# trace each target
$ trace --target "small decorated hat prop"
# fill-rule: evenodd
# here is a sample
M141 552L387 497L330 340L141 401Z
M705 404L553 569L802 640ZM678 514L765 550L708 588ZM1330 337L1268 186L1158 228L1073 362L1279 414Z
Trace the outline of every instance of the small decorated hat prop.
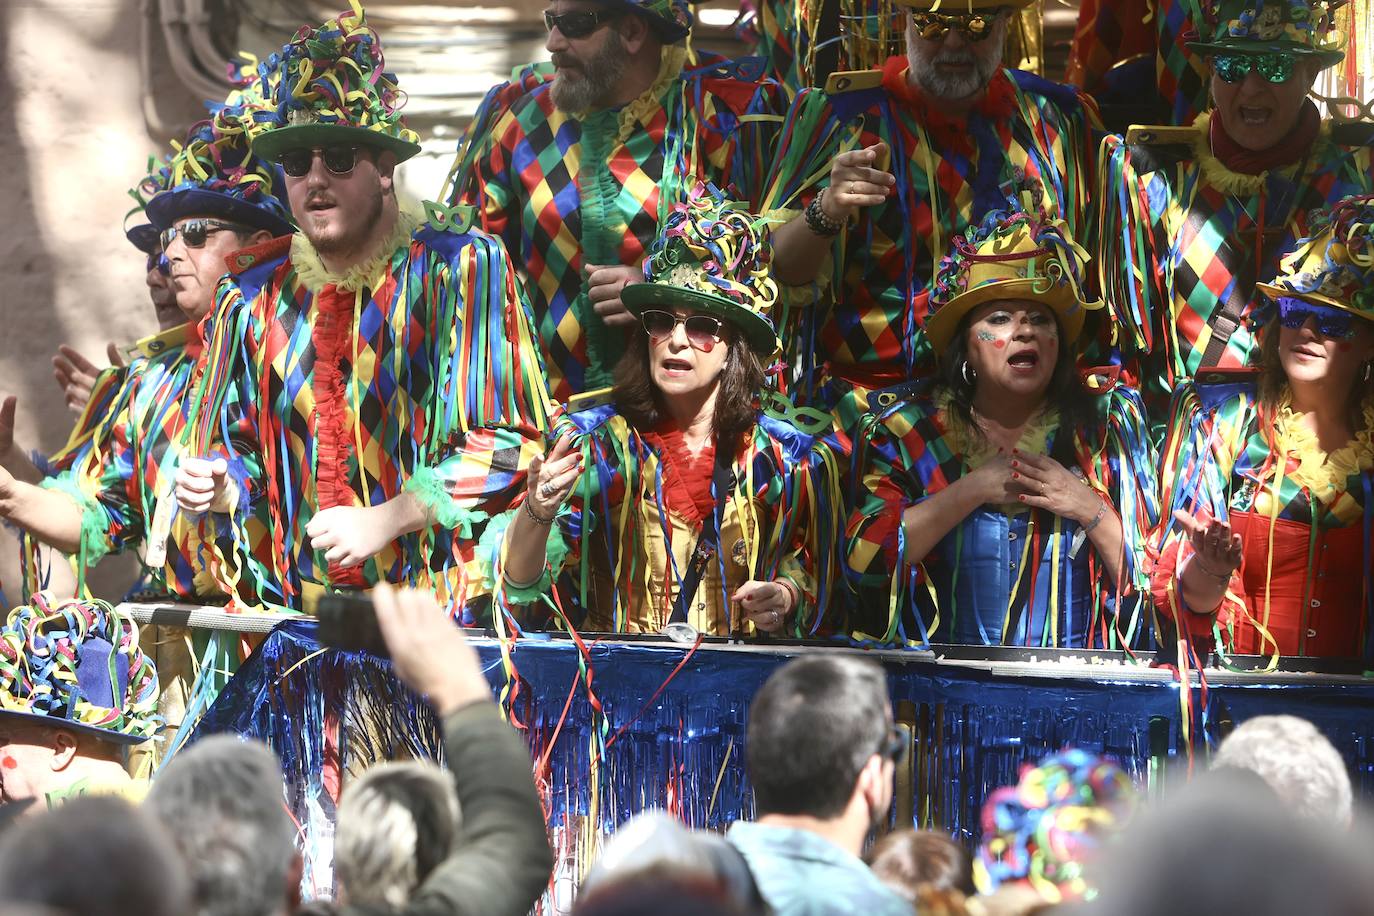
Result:
M122 744L138 744L152 737L162 723L156 713L159 685L156 669L139 648L137 626L104 601L74 599L50 606L42 592L34 597L32 605L14 608L0 632L0 713Z
M955 237L950 254L941 260L929 298L929 308L924 330L937 355L942 353L956 332L963 317L980 304L994 300L1029 300L1047 305L1057 316L1066 344L1075 345L1081 334L1087 310L1099 309L1102 303L1085 301L1082 290L1087 253L1067 236L1063 222L1019 211L991 211L980 224Z
M780 343L769 315L779 293L770 271L771 248L760 236L757 219L709 185L698 182L685 202L674 204L644 262L645 282L625 286L620 297L629 311L638 317L647 308L685 308L712 315L738 328L754 353L766 358L777 352Z
M1199 25L1204 31L1203 40L1188 43L1188 49L1203 55L1254 55L1280 53L1315 58L1324 66L1335 65L1345 56L1340 48L1341 36L1334 29L1333 11L1339 4L1321 0L1213 0L1202 5L1205 22Z
M1104 841L1123 826L1136 809L1138 794L1128 775L1112 761L1078 749L1067 749L1045 759L1038 767L1024 766L1016 786L1002 787L988 796L982 811L983 839L974 863L975 880L981 892L990 893L1005 883L1026 882L1051 902L1089 898L1093 891L1083 877L1084 866L1095 858Z
M1273 282L1257 284L1258 289L1277 302L1285 298L1298 299L1350 313L1368 321L1374 321L1374 194L1344 198L1327 211L1314 216L1311 227L1312 235L1297 242L1292 252L1282 258L1279 274Z
M693 18L687 0L600 0L607 6L626 10L642 16L648 20L662 41L666 43L674 43L681 40L688 34L693 23Z
M152 197L147 206L148 216L156 229L163 232L185 217L216 217L248 228L270 231L274 236L291 234L295 229L284 202L286 196L278 168L250 151L251 107L243 104L216 106L211 118L191 127L184 144L177 145L169 165L168 189Z
M421 152L417 134L408 128L398 112L405 100L394 75L386 72L379 35L366 24L359 0L350 0L351 11L344 12L315 29L303 26L286 46L258 67L259 90L268 104L257 116L259 128L254 130L253 149L260 156L275 161L286 150L347 144L391 150L401 162Z
M156 157L150 156L147 165L148 173L136 186L127 192L137 204L124 216L124 229L126 237L136 248L148 255L158 254L160 246L159 230L146 219L147 204L155 195L168 190L171 176L169 160L159 161Z

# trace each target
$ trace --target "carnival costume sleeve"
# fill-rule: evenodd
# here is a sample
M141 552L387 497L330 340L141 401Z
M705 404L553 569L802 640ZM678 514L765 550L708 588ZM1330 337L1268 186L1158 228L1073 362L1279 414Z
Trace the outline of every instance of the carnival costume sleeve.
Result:
M672 487L658 446L631 428L609 405L568 415L559 430L570 430L586 468L549 534L545 572L535 584L500 582L507 603L527 603L548 595L562 615L572 615L574 627L591 618L597 629L625 632L643 628L658 614L666 619L669 608L652 606L675 592L670 584L686 573L674 562L673 538L685 533L668 522ZM807 636L834 631L836 624L817 613L831 605L839 514L840 468L825 443L774 413L764 413L734 462L732 490L725 502L720 549L711 561L717 574L703 578L702 590L711 582L724 593L706 599L711 608L729 608L729 593L745 580L788 579L796 588L800 601L790 626L792 635ZM504 524L489 526L482 551L492 562L494 582L501 581ZM597 578L611 572L611 588L597 589ZM662 557L665 567L646 561L646 557Z
M1244 391L1202 392L1191 383L1179 387L1173 398L1170 423L1161 458L1162 512L1157 538L1159 555L1151 575L1151 590L1156 612L1172 622L1180 637L1198 641L1203 649L1213 646L1214 628L1248 616L1239 571L1234 572L1215 616L1209 608L1195 609L1187 607L1177 580L1180 564L1192 554L1188 537L1172 514L1179 510L1199 519L1229 520L1232 471L1258 420L1257 405L1252 394Z

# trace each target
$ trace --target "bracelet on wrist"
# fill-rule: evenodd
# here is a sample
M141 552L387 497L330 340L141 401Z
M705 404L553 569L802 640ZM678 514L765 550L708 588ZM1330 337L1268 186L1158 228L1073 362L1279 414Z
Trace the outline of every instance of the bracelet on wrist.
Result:
M828 188L822 190L807 206L804 211L804 217L807 225L811 232L822 237L833 237L839 234L844 227L844 221L834 219L825 213L821 203Z
M546 527L552 524L556 516L556 510L554 515L546 518L537 514L532 507L531 501L527 498L523 503L524 508L526 513L531 520L538 525Z
M1101 500L1098 511L1092 520L1081 529L1085 536L1091 533L1102 521L1107 511L1107 503Z
M1222 573L1217 573L1207 568L1200 560L1196 553L1194 554L1190 566L1195 567L1203 574L1219 582L1229 582L1232 576L1232 572Z

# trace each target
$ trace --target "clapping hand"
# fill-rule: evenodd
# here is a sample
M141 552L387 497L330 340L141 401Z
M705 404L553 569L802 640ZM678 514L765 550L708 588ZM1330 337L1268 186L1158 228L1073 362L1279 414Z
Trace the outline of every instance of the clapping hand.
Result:
M1172 514L1175 520L1187 535L1193 552L1193 557L1189 567L1196 566L1203 574L1219 582L1226 582L1240 565L1243 551L1243 542L1241 536L1232 532L1227 522L1205 517L1195 517L1181 510L1177 510Z
M628 310L621 299L621 293L625 286L643 280L642 269L636 266L616 265L606 266L587 264L582 268L587 277L589 298L595 312L608 327L626 326L634 324L637 319Z

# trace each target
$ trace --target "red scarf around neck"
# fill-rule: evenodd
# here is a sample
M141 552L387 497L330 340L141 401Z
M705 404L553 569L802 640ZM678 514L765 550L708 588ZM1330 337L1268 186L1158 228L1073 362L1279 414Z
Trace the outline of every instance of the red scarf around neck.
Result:
M1304 103L1297 122L1291 131L1275 145L1261 151L1252 151L1239 146L1225 131L1220 117L1214 112L1210 120L1210 145L1214 156L1231 171L1249 175L1255 175L1273 168L1291 165L1297 162L1308 152L1320 129L1321 119L1316 107L1308 98Z
M981 96L968 110L956 115L948 113L932 103L928 97L908 80L909 62L905 56L893 56L886 61L883 68L883 87L895 98L914 111L917 121L932 137L939 148L956 151L972 151L973 140L967 128L968 116L975 113L995 123L1007 121L1016 106L1013 84L1004 69L997 69Z

